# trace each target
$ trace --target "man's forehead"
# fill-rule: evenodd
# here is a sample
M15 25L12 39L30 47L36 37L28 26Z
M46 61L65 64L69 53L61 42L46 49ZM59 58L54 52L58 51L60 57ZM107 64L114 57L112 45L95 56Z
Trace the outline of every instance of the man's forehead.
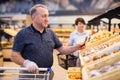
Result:
M38 9L37 7L37 12L40 14L44 14L49 15L48 9L40 7Z
M47 8L39 7L35 10L40 11L48 11L48 9Z
M47 8L43 7L38 7L35 9L41 9L39 10L46 9L47 11Z

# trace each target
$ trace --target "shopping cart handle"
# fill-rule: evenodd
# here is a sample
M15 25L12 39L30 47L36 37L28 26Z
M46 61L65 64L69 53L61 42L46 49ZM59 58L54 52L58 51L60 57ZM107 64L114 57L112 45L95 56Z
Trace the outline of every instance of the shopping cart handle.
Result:
M51 70L51 68L47 68L47 71L50 72Z
M15 67L0 67L0 70L27 70L27 68ZM46 71L50 72L51 70L51 68L39 68L39 71Z

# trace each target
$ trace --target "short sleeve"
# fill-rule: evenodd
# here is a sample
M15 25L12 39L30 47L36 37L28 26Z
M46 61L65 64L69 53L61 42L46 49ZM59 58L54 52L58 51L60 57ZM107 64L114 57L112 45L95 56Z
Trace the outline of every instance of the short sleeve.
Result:
M57 49L55 48L59 48L63 45L62 44L59 39L54 32L52 32L53 34L53 39L55 44L54 48Z
M24 35L25 36L22 32L24 31L20 31L16 36L14 40L14 42L12 50L19 52L23 52L22 51L24 47L24 37L25 39Z

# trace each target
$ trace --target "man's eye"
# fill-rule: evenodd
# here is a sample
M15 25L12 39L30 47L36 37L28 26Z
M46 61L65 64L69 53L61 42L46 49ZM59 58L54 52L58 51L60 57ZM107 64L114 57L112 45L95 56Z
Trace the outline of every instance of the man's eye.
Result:
M45 18L49 17L46 15L41 16L44 18Z

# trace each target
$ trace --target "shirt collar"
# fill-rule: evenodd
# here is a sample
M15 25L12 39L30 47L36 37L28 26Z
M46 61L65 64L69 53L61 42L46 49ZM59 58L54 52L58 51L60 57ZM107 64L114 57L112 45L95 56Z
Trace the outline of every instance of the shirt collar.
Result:
M76 30L75 29L75 33L80 35L84 35L85 33L86 32L80 33Z
M42 33L38 31L38 30L34 28L33 24L32 23L30 27L33 32L41 33L41 34L46 32L46 27Z

